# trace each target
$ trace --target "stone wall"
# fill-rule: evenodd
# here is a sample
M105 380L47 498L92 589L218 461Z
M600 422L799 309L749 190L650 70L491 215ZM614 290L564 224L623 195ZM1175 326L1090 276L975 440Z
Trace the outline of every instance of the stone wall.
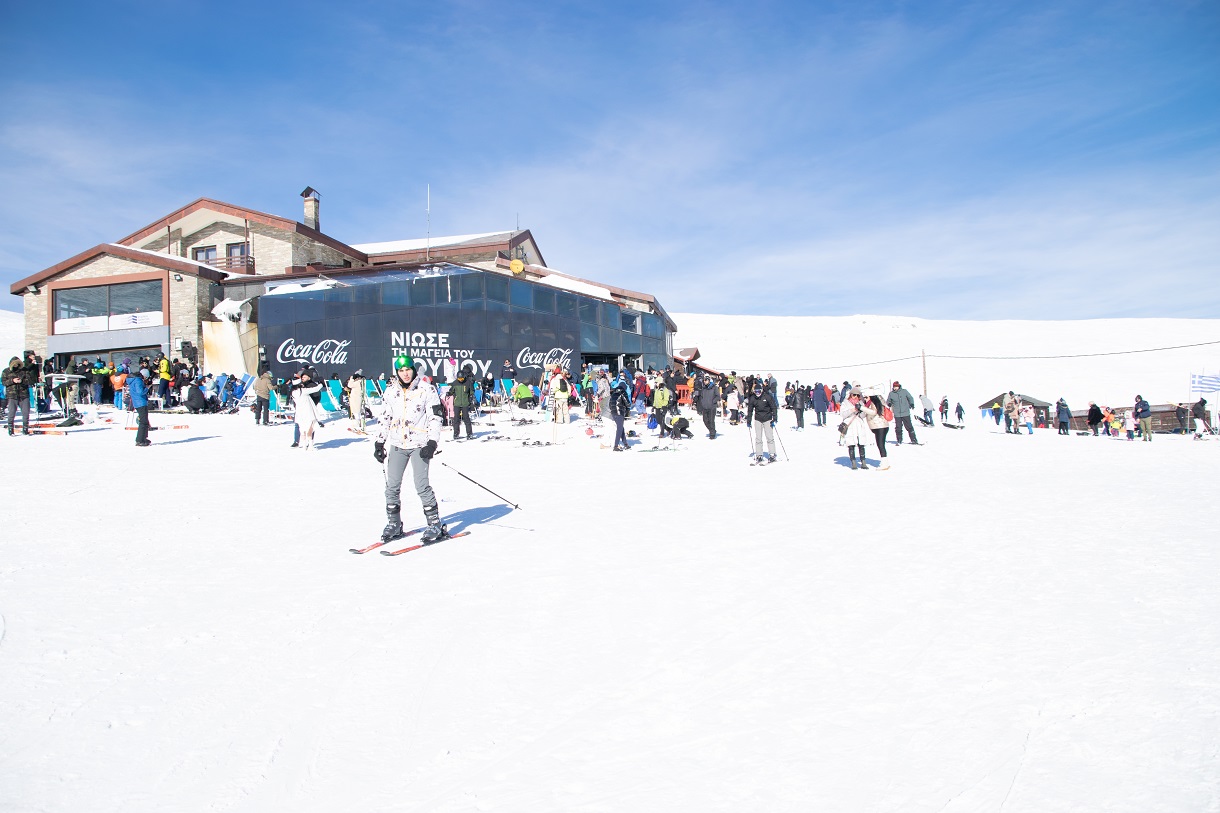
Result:
M40 285L38 294L23 293L24 323L24 346L21 350L32 349L40 356L45 357L47 346L46 336L47 332L47 316L50 305L50 292L44 287Z

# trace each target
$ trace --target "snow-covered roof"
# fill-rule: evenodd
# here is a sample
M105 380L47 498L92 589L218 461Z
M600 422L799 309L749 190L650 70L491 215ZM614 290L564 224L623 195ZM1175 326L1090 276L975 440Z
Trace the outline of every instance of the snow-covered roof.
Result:
M579 293L597 297L608 300L613 300L611 292L606 288L568 277L556 272L551 271L548 275L531 279L530 281L575 293Z
M394 252L420 250L430 247L449 247L491 238L513 235L513 231L500 231L494 232L473 234L446 236L361 244L353 244L352 247L369 255Z

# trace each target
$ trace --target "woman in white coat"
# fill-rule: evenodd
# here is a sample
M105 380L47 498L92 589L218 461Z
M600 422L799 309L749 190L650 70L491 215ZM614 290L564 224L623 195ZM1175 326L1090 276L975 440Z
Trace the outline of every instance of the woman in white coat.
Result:
M841 430L841 442L848 445L851 469L869 469L865 457L865 447L874 437L868 423L870 417L876 417L876 408L863 397L859 388L852 387L849 391L847 398L840 407ZM858 466L856 460L857 448L860 460Z
M321 391L321 384L312 380L308 372L302 372L299 386L294 389L292 394L294 406L294 420L301 437L301 447L305 449L315 449L314 442L314 433L319 424L316 407L312 396Z

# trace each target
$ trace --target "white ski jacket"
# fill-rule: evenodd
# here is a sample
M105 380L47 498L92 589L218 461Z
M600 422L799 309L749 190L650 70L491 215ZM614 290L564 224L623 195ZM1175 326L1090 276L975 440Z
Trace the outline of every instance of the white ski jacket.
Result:
M421 448L430 440L440 442L441 419L432 408L440 405L440 399L434 386L420 378L414 379L409 387L404 388L396 376L387 383L382 402L375 439L403 450Z

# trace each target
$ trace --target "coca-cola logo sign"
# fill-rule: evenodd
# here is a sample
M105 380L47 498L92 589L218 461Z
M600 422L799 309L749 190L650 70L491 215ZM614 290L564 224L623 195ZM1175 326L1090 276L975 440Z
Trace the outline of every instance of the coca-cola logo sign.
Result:
M327 339L315 344L297 344L292 337L282 342L277 350L276 357L280 363L288 363L293 361L306 362L315 365L323 364L334 365L342 365L347 363L347 355L346 348L351 344L350 340L340 341L332 339Z
M571 349L553 348L544 352L535 352L529 347L525 347L517 355L516 364L517 368L528 367L542 367L546 368L558 364L564 371L570 371L570 365Z

